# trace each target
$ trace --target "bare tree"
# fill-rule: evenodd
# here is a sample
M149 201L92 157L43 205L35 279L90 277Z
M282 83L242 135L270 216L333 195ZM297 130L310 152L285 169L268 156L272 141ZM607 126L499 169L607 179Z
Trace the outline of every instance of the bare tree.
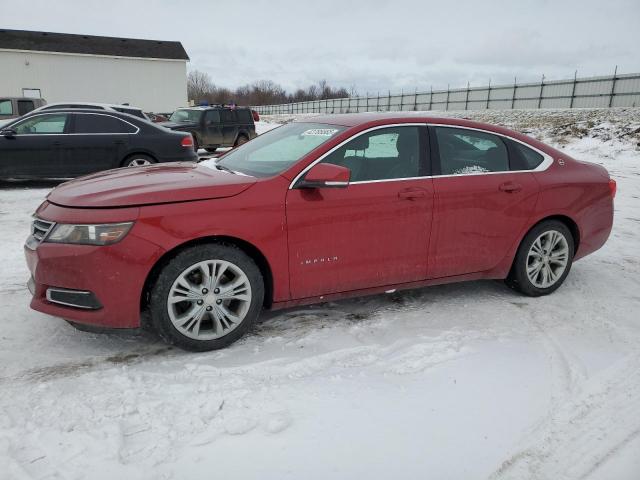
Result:
M196 70L193 70L189 72L187 79L187 88L188 98L196 103L206 100L210 93L214 91L215 87L210 77L207 73Z
M349 92L344 88L332 88L324 79L315 84L311 85L305 89L299 88L292 94L288 94L282 86L270 80L261 80L239 87L234 90L216 86L208 74L197 70L189 71L187 82L188 98L197 104L204 102L215 104L224 104L234 102L239 105L261 105L320 100L335 98L345 98L349 96ZM355 86L350 89L355 93Z

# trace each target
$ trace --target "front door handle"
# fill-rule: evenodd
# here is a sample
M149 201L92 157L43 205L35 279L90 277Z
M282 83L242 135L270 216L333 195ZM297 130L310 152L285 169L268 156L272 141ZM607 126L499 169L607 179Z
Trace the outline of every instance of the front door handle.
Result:
M520 184L513 182L509 181L509 182L502 183L499 187L499 190L508 193L516 193L522 190L522 186Z
M426 192L423 190L406 190L398 193L398 197L401 199L414 200L412 199L422 198L426 197Z
M60 141L56 141L52 142L52 145L55 146L61 146L62 144L62 142Z

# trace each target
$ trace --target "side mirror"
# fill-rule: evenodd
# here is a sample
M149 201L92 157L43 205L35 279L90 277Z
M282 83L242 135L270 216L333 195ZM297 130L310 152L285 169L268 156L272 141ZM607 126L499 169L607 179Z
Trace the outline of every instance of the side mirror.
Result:
M15 130L8 128L6 129L4 129L0 130L0 135L1 135L6 138L11 138L15 137L17 133Z
M311 168L306 174L301 182L298 184L298 188L338 188L342 187L343 188L349 185L350 175L350 170L345 167L328 163L318 163Z

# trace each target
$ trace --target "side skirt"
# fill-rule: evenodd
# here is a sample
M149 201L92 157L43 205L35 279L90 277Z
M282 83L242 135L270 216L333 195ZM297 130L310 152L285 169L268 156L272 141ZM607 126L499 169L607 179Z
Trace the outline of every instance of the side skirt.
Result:
M501 279L506 277L501 273L496 276L496 269L488 271L473 273L406 283L381 286L317 296L278 302L274 302L271 306L270 310L278 310L293 307L320 303L344 299L374 295L385 293L391 293L398 290L418 289L423 287L483 279Z

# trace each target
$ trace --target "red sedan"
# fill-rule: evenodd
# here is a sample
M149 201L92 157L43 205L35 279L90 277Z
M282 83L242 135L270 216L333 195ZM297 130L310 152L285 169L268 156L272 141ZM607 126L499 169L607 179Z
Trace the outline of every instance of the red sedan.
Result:
M207 164L177 164L112 170L61 184L38 209L24 250L31 274L32 308L83 325L125 328L140 327L141 312L149 311L152 325L166 341L187 349L206 350L224 347L244 335L263 308L274 309L355 296L475 279L504 279L511 288L530 296L548 295L562 285L574 261L595 251L606 242L612 227L615 183L601 166L581 162L529 137L501 127L457 119L398 115L362 114L317 117L279 127Z

